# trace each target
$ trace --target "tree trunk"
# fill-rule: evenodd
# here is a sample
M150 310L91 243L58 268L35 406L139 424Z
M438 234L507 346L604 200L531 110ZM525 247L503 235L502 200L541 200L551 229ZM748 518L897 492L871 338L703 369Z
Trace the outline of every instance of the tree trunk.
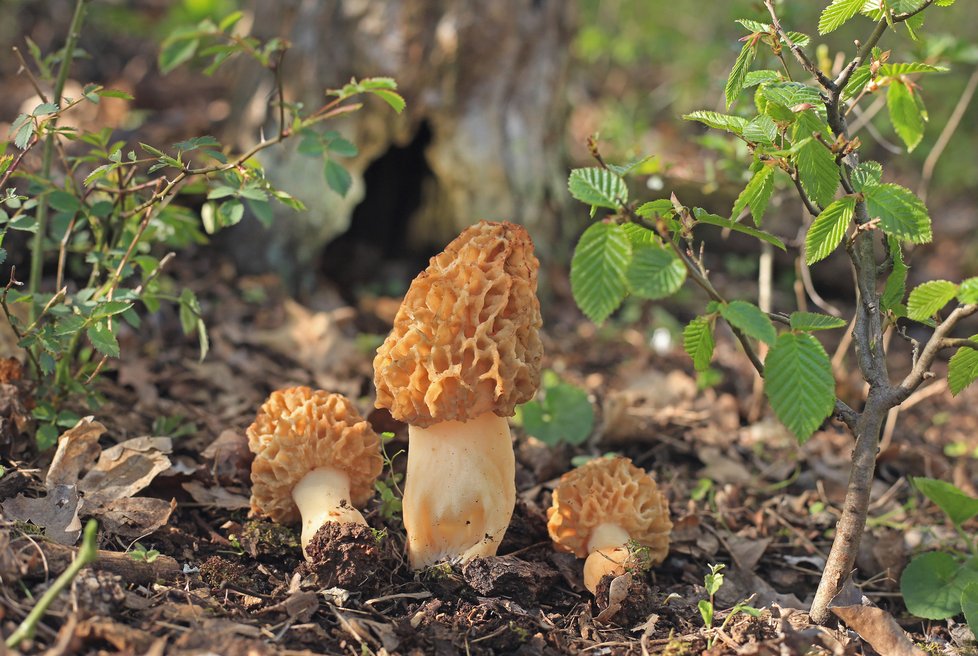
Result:
M231 240L239 261L265 257L264 265L279 267L293 261L297 271L309 271L325 244L348 229L353 209L366 196L389 195L376 212L358 214L361 234L378 241L391 234L392 248L421 250L446 243L464 227L480 219L511 220L528 226L544 258L562 241L557 218L564 203L566 177L563 138L567 107L563 92L573 31L573 4L560 0L501 0L469 3L458 0L341 0L333 2L290 1L254 3L254 35L264 38L283 36L293 44L283 63L285 96L311 110L323 104L323 89L339 87L352 77L389 76L395 78L408 106L400 118L378 99L368 99L364 109L333 125L361 148L358 157L344 162L353 174L354 183L345 200L327 189L320 164L289 149L269 151L264 163L272 180L304 201L309 211L299 215L283 210L270 236ZM241 140L256 140L260 128L275 130L276 111L267 111L274 81L251 65L237 67L232 85L240 95L233 100L228 133ZM407 147L422 131L430 135L418 162L401 165L402 175L412 176L425 167L431 174L417 179L402 203L389 196L407 193L389 176L365 189L363 174L370 164L392 149ZM383 249L376 249L360 261L389 257Z

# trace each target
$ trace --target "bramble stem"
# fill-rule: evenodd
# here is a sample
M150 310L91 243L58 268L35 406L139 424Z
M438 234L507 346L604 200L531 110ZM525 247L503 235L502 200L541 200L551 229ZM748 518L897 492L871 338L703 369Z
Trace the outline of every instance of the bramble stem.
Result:
M32 297L38 292L43 271L44 240L47 230L48 206L46 195L40 195L35 216L37 224L31 251L31 264L28 288ZM64 53L54 87L52 102L59 106L70 69L76 45L83 21L86 0L76 0L75 8L67 36ZM42 153L42 164L39 176L43 179L49 179L57 134L52 132L46 137ZM32 299L29 312L29 320L33 321L35 317L35 305Z
M98 551L96 539L98 526L96 520L89 520L84 530L83 542L77 553L76 558L66 570L56 579L52 585L40 598L27 616L5 642L6 647L12 649L18 647L22 641L33 638L38 624L52 602L65 588L69 586L80 570L97 559Z

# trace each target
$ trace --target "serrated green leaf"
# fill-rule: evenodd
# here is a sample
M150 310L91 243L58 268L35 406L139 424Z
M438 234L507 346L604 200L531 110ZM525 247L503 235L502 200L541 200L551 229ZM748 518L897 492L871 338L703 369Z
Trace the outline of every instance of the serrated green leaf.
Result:
M915 487L942 510L955 525L960 526L970 519L978 515L978 499L969 496L953 484L938 479L922 477L912 477L911 481Z
M76 196L66 191L60 190L55 190L49 195L48 200L51 207L58 211L69 214L73 214L82 208L82 203Z
M802 442L808 439L833 412L835 404L835 383L829 357L818 340L809 333L782 333L764 362L764 382L765 392L776 415L787 428Z
M944 66L934 65L917 62L910 62L906 63L884 63L879 68L878 75L886 77L894 77L907 74L936 72L941 73L946 72L950 69Z
M725 130L737 135L742 135L747 125L746 119L736 116L723 114L716 112L703 110L699 110L684 115L682 119L687 120L697 121L715 129Z
M578 306L586 316L596 323L601 323L620 305L627 292L626 273L632 257L632 248L628 236L620 226L609 223L599 222L590 226L582 235L575 249L571 264L571 278L572 294Z
M652 218L657 215L670 215L674 213L675 209L670 199L660 199L644 203L635 210L636 215L645 218Z
M791 314L789 318L790 326L793 330L800 331L812 331L841 328L848 324L844 319L818 313L796 311Z
M910 88L904 82L895 80L888 86L887 99L887 105L891 122L896 132L907 146L908 152L913 151L922 139L924 131L924 117L918 105Z
M843 99L847 101L859 95L864 89L866 85L873 77L873 73L869 64L865 64L856 68L853 72L843 91Z
M568 180L568 189L574 198L588 205L613 209L617 209L619 202L624 203L628 201L628 189L623 179L616 174L606 169L597 167L573 169Z
M932 317L949 302L955 298L958 288L957 284L944 280L927 281L918 286L910 293L907 305L909 318L916 321L923 321Z
M634 248L647 245L654 245L658 247L659 242L655 232L635 223L626 223L621 226L628 236L629 240Z
M383 89L377 89L375 90L370 90L371 93L385 101L398 115L405 109L406 105L404 98L398 93L394 91Z
M715 346L712 330L712 322L709 317L701 316L692 320L685 328L683 332L683 343L684 349L691 358L697 371L703 371L708 370Z
M978 303L978 276L963 280L959 285L957 296L959 302L966 305Z
M812 105L812 110L824 114L824 103L820 93L816 88L797 82L782 82L760 86L760 93L768 101L776 104L794 114L799 113L794 108L806 105ZM810 129L808 135L813 131Z
M962 591L961 601L962 611L973 635L978 637L978 582L972 581L965 585Z
M328 185L331 189L341 196L345 196L352 184L352 178L348 170L333 159L328 159L325 164L324 171L325 178Z
M749 206L755 225L760 226L767 206L774 189L774 167L762 165L760 169L756 172L735 201L732 212L731 220L736 220L744 209Z
M864 5L864 0L833 0L830 5L823 10L820 16L818 27L819 35L827 34L839 28L846 22L858 14Z
M764 231L732 221L729 219L707 212L701 208L694 208L693 213L694 217L699 224L705 224L712 225L746 234L771 244L783 251L786 251L786 247L780 239L773 235Z
M745 88L756 86L760 84L781 82L783 79L780 72L768 69L749 71L745 78L744 83Z
M756 306L748 302L740 300L736 300L725 304L721 304L719 309L721 316L733 326L748 336L764 342L772 346L778 337L773 324L768 316Z
M673 294L681 287L686 278L687 272L685 265L672 251L658 245L647 244L634 247L631 260L625 273L629 291L637 296L652 300L664 298Z
M331 153L343 157L354 157L359 153L357 146L345 138L339 137L333 139L328 142L327 147Z
M860 163L851 173L850 175L853 188L857 193L861 193L870 187L877 185L881 182L882 174L882 167L878 162L872 161L866 161Z
M199 44L199 40L195 38L178 38L165 40L158 58L158 66L162 74L167 74L177 67L193 58Z
M918 617L937 620L955 616L961 612L961 594L965 587L978 581L978 573L972 564L960 564L950 553L940 552L929 552L916 557L907 566L901 575L900 586L908 611Z
M743 131L743 138L750 142L767 145L773 145L778 133L777 126L772 118L762 113L750 121L745 127Z
M726 107L729 108L742 91L746 75L756 55L757 44L753 39L748 39L741 50L728 77L724 91L726 103Z
M884 183L866 189L865 194L867 210L870 219L879 218L881 227L886 233L914 243L926 243L931 241L932 237L931 221L924 203L910 190L892 183Z
M806 262L810 265L827 257L836 249L843 238L853 217L856 200L851 196L846 196L831 203L818 215L809 228L805 241L806 257Z
M901 243L896 237L887 236L892 266L890 274L887 278L881 298L881 307L885 313L893 311L903 302L906 292L906 284L909 267L905 264Z
M978 351L969 347L960 347L950 359L948 373L948 386L954 397L975 381L978 377ZM971 341L978 341L978 334L970 336Z
M839 170L832 152L817 140L813 139L799 148L793 159L802 186L813 201L823 208L831 203L839 184ZM793 141L799 141L816 133L822 134L827 141L831 141L827 134L827 126L814 112L807 110L799 114L794 127Z
M54 326L54 335L59 336L72 335L78 332L84 328L87 321L85 317L75 314L71 314L58 319Z
M87 329L86 334L93 347L101 353L110 357L119 357L120 353L119 345L116 337L110 328L107 322L102 321L91 326Z
M591 434L594 424L594 411L585 390L558 380L555 382L545 381L542 399L528 402L520 407L520 417L525 432L553 447L563 443L577 445L583 443Z

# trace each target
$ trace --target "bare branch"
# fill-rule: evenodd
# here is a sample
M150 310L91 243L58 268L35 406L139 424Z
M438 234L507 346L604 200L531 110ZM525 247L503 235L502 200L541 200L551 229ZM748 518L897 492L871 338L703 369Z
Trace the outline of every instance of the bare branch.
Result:
M950 313L950 314L936 329L924 347L912 370L899 385L891 390L892 399L895 404L901 403L925 380L937 355L942 349L951 347L956 345L974 348L977 346L970 340L957 340L947 337L959 321L978 312L978 304L961 305Z
M783 29L778 18L773 4L773 0L765 0L764 4L767 8L771 16L772 24L779 39L786 43L804 69L815 77L823 88L828 92L834 92L836 89L836 83L830 78L813 63L801 47L794 43L787 35Z

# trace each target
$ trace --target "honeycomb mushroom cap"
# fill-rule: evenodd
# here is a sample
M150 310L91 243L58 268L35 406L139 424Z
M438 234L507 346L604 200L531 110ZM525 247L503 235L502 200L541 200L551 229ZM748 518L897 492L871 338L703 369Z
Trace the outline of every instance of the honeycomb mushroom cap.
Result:
M636 466L626 457L596 459L563 475L553 493L553 504L548 510L548 532L559 550L573 553L580 558L588 557L588 545L592 530L601 524L614 523L622 527L635 542L648 548L651 563L656 564L663 561L668 553L669 535L672 528L667 501L650 475Z
M377 407L387 407L396 419L421 428L449 420L465 421L490 412L503 417L514 415L515 405L531 400L539 384L542 347L538 332L542 322L536 291L539 262L533 254L533 243L523 226L483 221L466 229L446 247L412 283L395 318L393 329L374 357Z
M351 501L356 507L365 504L373 494L373 485L383 466L379 436L359 414L351 402L343 396L303 386L274 391L261 407L254 422L247 430L249 448L255 455L251 473L252 485L251 507L253 512L267 516L280 523L295 523L301 519L292 497L292 489L309 471L328 466L343 471L349 477Z

